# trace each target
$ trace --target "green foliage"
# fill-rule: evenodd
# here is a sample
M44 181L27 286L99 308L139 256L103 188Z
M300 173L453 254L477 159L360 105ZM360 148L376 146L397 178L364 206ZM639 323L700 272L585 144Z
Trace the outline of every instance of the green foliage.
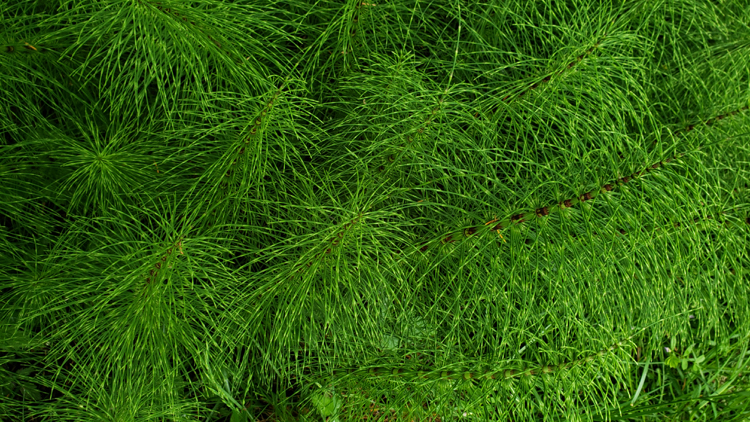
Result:
M748 236L750 232L750 7L744 0L652 0L604 1L434 0L338 1L6 0L0 8L0 419L33 421L470 420L742 420L750 417L750 300Z

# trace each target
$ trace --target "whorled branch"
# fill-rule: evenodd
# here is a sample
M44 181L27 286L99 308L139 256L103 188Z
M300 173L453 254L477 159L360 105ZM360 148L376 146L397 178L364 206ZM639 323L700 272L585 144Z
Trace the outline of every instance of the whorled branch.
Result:
M583 365L619 348L628 342L634 336L630 336L596 353L581 359L569 361L558 365L543 365L535 367L520 368L516 367L510 368L486 367L481 369L449 370L442 370L434 368L418 367L420 368L404 367L397 368L389 367L379 367L333 370L333 376L362 375L373 377L384 377L411 378L417 380L475 380L479 381L486 380L504 380L543 375L553 375L564 370L569 370L576 366Z
M506 95L502 100L504 102L509 102L522 97L526 94L551 81L553 77L557 77L563 74L567 71L573 68L585 58L592 54L606 38L607 34L604 34L594 45L568 64L566 67L551 75L547 75L539 81L528 85L525 89L515 96L511 94ZM441 100L439 105L434 107L430 115L419 127L416 135L407 135L406 138L408 144L411 144L418 136L422 136L427 128L431 125L435 116L442 106L443 100ZM395 154L388 155L388 162L393 163L396 159ZM378 169L379 173L385 171L385 166L381 165ZM491 116L497 112L497 107L491 110ZM479 111L474 114L474 118L479 118ZM406 144L401 144L400 147L405 148Z
M598 189L582 193L576 197L568 199L524 213L519 213L502 220L496 218L489 221L484 224L486 226L493 224L490 231L496 231L499 235L501 230L515 224L520 224L536 218L544 218L555 212L558 212L584 202L589 201L595 198L600 194L611 191L637 178L647 174L668 164L674 160L684 156L684 153L679 153L671 157L652 164L627 176L616 179L602 186ZM419 248L420 253L428 250L430 246L455 242L454 236L456 232L443 235L440 242L433 241L423 242ZM713 118L706 121L705 124L709 125L714 122L736 114L742 111L747 110L750 106L746 106L742 108ZM462 232L465 237L470 237L478 232L483 226L476 226L463 229ZM692 125L685 129L685 132L692 130L694 126Z

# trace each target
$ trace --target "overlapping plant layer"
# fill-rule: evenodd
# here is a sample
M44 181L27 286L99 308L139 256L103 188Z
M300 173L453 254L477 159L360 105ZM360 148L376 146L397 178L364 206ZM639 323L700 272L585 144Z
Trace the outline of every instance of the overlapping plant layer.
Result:
M750 230L750 5L741 0L538 1L269 1L25 0L0 3L0 414L3 420L213 421L218 420L606 420L652 417L661 419L738 420L749 416L747 383L750 307L748 234Z

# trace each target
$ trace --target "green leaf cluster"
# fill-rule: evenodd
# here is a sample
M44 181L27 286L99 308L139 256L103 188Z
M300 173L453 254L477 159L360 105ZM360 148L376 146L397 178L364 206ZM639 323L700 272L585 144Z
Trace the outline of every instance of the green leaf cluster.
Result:
M750 257L750 5L744 0L474 0L289 0L0 0L0 418L4 420L104 421L397 420L742 420L749 417Z

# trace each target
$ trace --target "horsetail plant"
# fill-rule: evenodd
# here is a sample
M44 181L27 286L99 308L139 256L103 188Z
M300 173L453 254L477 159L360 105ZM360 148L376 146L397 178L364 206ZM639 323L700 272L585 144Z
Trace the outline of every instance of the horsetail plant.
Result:
M0 420L212 421L683 420L746 420L749 416L750 291L748 283L750 71L750 8L741 0L587 1L453 0L317 1L313 2L130 0L15 0L0 5Z

